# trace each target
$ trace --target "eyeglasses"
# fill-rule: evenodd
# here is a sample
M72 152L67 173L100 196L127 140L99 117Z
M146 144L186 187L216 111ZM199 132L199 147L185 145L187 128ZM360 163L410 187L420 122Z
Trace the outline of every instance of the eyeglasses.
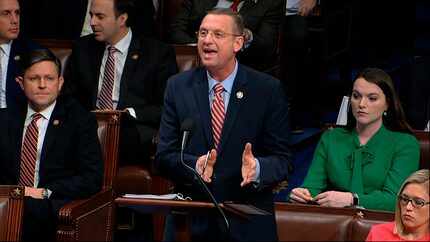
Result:
M402 194L398 196L398 199L401 205L403 206L407 206L407 205L410 201L412 205L417 208L421 208L426 205L430 203L430 202L425 202L424 200L420 199L413 199L408 197L408 196Z
M231 35L229 36L234 36L238 37L239 36L243 36L239 34L226 33L221 31L217 31L213 32L208 30L202 29L200 29L200 30L196 32L196 38L204 39L205 38L210 34L212 35L213 39L218 40L224 39L225 37Z

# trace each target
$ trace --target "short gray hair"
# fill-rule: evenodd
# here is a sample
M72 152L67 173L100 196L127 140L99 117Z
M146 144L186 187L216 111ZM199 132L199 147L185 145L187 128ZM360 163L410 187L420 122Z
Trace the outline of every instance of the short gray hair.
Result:
M210 15L208 14L217 15L225 15L229 16L233 18L234 25L233 27L236 32L235 34L243 35L244 27L244 22L242 16L237 12L229 8L215 8L207 12L205 16Z

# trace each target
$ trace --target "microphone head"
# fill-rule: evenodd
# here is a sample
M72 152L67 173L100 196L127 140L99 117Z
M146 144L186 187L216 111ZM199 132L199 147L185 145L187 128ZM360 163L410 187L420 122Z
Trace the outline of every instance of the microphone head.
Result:
M195 129L195 122L193 118L189 117L190 118L186 118L182 123L180 128L181 132L182 133L186 131L190 132L191 134L194 133Z

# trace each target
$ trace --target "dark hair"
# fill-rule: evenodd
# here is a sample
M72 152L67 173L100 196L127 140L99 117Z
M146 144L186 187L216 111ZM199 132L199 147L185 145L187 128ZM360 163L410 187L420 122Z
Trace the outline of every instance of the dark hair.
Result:
M380 88L381 88L386 98L386 102L388 103L388 107L386 111L386 115L383 115L383 123L389 130L407 133L412 133L412 130L410 126L407 122L399 97L396 91L393 83L390 77L386 72L381 69L377 68L366 68L356 75L354 82L359 78L362 78L371 83L376 84ZM347 128L352 129L355 127L356 121L351 111L349 111L348 116ZM350 92L352 94L352 87Z
M128 17L126 21L126 26L129 27L130 27L133 21L135 8L134 2L131 0L114 0L114 7L115 17L117 18L122 14L127 13ZM148 0L144 0L142 1L146 1ZM143 0L138 0L141 1Z
M62 68L60 60L53 54L53 52L47 49L39 49L28 52L25 56L24 54L24 56L21 63L21 70L24 76L26 70L30 68L33 65L39 63L43 61L49 61L54 62L56 66L57 73L60 77Z
M207 12L205 16L210 15L208 14L219 15L225 15L230 16L233 18L234 24L234 32L235 30L237 34L242 35L243 35L244 28L244 24L242 16L237 12L229 8L215 8Z

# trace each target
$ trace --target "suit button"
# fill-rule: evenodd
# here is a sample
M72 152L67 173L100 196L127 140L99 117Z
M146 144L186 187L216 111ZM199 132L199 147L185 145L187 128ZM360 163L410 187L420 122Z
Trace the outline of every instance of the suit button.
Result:
M218 178L216 177L218 176L214 173L211 178L214 179Z

